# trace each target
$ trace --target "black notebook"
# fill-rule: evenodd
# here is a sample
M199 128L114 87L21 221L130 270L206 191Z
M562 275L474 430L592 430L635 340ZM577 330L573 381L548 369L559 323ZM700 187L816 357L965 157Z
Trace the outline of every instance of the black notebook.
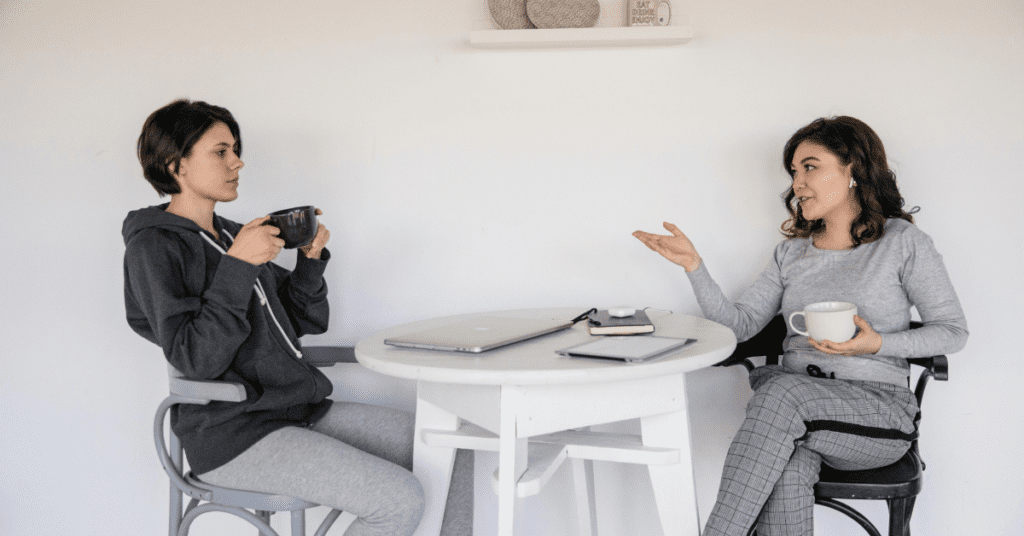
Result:
M655 331L655 327L651 322L645 311L636 311L633 315L626 317L612 317L607 310L600 310L589 315L589 326L591 335L622 335L650 333Z

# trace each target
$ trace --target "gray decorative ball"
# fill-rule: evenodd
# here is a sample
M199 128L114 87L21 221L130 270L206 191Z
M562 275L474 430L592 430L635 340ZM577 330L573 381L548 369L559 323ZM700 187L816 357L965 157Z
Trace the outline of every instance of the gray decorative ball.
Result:
M531 29L536 27L533 25L527 15L526 0L488 0L488 4L489 10L494 20L499 27L503 29Z
M596 23L600 14L600 5L599 0L526 0L526 11L531 22L538 28L586 28L593 27Z

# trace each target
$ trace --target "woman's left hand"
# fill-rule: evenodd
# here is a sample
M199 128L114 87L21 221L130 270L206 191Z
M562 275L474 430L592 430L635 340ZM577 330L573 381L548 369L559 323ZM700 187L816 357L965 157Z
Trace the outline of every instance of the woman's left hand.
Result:
M305 257L312 259L320 259L321 253L330 238L330 234L328 230L323 224L318 222L318 227L317 232L312 242L306 246L298 248ZM322 215L322 212L318 207L314 212L318 216Z
M810 344L820 351L831 354L837 354L849 356L875 354L879 351L882 345L881 335L874 331L868 322L855 314L854 319L855 324L861 331L851 340L841 343L836 343L828 340L818 341L808 338Z

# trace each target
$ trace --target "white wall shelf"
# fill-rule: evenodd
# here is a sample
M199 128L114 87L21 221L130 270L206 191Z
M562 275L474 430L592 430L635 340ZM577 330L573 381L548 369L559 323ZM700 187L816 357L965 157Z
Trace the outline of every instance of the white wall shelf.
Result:
M661 26L659 27L610 27L554 29L478 30L470 32L470 45L476 48L487 49L559 48L576 47L636 47L681 45L691 40L693 36L691 26Z

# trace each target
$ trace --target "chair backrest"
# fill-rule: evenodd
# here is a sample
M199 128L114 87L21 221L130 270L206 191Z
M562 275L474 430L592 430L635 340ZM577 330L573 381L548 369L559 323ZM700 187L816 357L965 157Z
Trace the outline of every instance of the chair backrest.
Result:
M183 469L179 443L171 430L170 437L170 449L164 439L163 431L167 413L174 405L184 403L205 405L212 401L239 402L246 400L246 391L242 384L229 382L186 379L183 374L172 365L167 363L170 394L158 408L154 423L154 436L159 456L169 477L184 490L193 487L188 485L182 477ZM312 346L304 349L304 356L309 363L317 367L331 366L337 363L357 363L353 347L333 346Z
M207 404L211 401L242 402L246 399L245 389L241 384L221 381L191 380L185 378L182 373L168 363L169 391L171 395L183 398L178 403Z
M153 425L154 441L159 459L171 483L169 534L176 535L182 522L187 526L191 521L187 515L183 522L181 493L183 492L194 500L210 501L215 499L215 492L222 500L225 494L251 495L246 492L201 488L189 482L184 472L184 458L180 441L171 429L165 442L164 429L167 413L177 404L207 404L213 401L240 402L246 399L245 387L241 384L221 381L191 380L186 377L168 362L169 395L160 405L156 412ZM339 363L356 363L353 347L319 346L306 348L304 354L307 362L318 367L329 366ZM304 534L304 514L293 513L292 526L293 535ZM340 510L333 510L324 520L316 534L325 534L339 514ZM253 515L235 514L260 528L259 522ZM280 503L278 496L267 496L265 501ZM230 507L226 509L218 508L214 510L234 512ZM301 508L315 505L302 503ZM269 513L264 521L269 524ZM296 504L306 502L295 499Z
M318 367L329 366L339 363L358 363L355 355L355 351L354 347L340 346L310 346L303 348L304 360L313 365Z
M731 356L715 366L727 366L742 364L751 371L755 365L749 361L750 357L766 356L766 364L778 364L780 356L784 353L782 347L788 332L786 327L785 318L781 315L776 315L757 335L746 341L739 343ZM919 366L924 369L918 379L914 392L920 408L928 381L933 378L939 381L948 381L948 361L945 355L936 356L907 359L908 363ZM922 323L913 320L910 324L910 329L917 329L923 327Z
M779 356L783 355L782 345L788 333L783 315L778 315L771 320L767 326L749 340L739 343L731 356L715 366L729 366L741 364L750 371L754 369L756 365L748 358L766 356L766 364L779 364ZM919 408L923 405L924 392L931 377L939 381L948 381L948 359L944 354L935 356L907 359L908 363L922 367L922 371L918 378L914 391ZM909 329L917 329L923 327L923 323L912 321ZM918 443L916 439L911 442L911 450L918 453Z
M168 431L169 442L165 441L164 429L167 413L176 405L184 403L205 405L212 401L232 401L237 402L245 399L245 390L241 384L224 382L188 380L172 366L168 365L169 373L169 389L171 394L162 401L156 412L153 425L154 443L160 460L165 472L175 487L191 497L208 501L211 497L210 492L189 484L184 477L184 463L181 444L172 429Z

